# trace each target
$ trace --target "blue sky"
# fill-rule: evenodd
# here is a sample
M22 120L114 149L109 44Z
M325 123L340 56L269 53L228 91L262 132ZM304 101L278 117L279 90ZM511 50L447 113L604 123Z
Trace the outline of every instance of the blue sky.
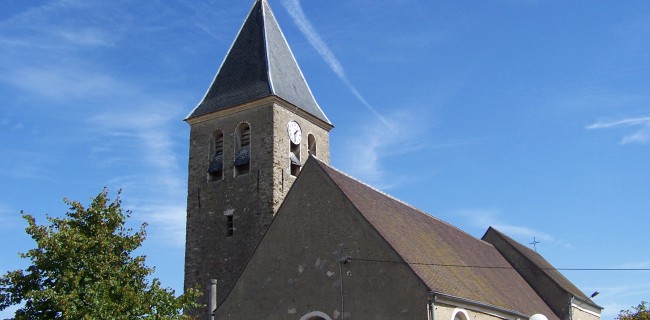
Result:
M647 1L608 2L604 1L510 0L475 1L382 0L328 1L268 0L317 99L335 127L331 133L332 165L480 238L490 224L525 244L538 239L537 250L558 268L650 268L647 232L650 221L650 5ZM86 202L107 186L112 192L122 187L124 207L133 210L132 223L149 222L149 236L142 250L164 285L182 290L187 157L189 128L182 120L202 98L253 2L224 0L110 1L84 0L21 1L0 1L0 232L4 245L0 249L0 273L26 265L16 255L34 245L25 233L19 210L35 214L42 223L44 214L62 215L66 210L62 197ZM619 310L650 299L650 271L564 271L565 275L586 293L601 291L594 301L606 308L603 319L613 319Z

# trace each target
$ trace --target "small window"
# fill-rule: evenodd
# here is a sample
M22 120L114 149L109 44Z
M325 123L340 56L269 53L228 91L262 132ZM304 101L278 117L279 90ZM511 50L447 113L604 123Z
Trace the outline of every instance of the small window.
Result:
M226 236L229 237L233 236L234 232L234 226L233 215L227 215L227 227Z
M250 140L251 136L250 127L247 123L242 123L236 128L235 146L236 146L235 150L234 173L235 176L246 174L250 172L250 165L251 151Z
M309 154L315 157L317 157L317 150L315 137L311 134L309 134L308 137L308 150Z
M300 144L295 144L292 142L290 142L290 151L289 155L290 161L290 169L291 175L296 176L299 174L301 166L300 155Z
M217 130L213 135L211 143L211 158L210 163L208 169L208 177L209 181L218 181L223 179L223 132Z

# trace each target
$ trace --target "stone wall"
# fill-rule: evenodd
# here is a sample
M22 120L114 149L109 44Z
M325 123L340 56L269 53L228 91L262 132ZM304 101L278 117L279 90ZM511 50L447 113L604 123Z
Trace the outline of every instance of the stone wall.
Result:
M493 244L512 266L516 267L518 272L543 300L556 315L562 320L571 320L570 315L570 295L554 280L524 255L520 252L514 249L507 241L493 233L488 232L482 239Z
M326 163L330 164L329 141L329 135L328 131L315 124L295 113L289 108L285 107L280 104L273 104L274 130L275 134L273 142L275 144L273 161L274 173L274 204L273 202L274 213L278 209L280 205L296 178L291 174L289 154L290 150L290 142L286 126L289 121L294 120L300 125L302 132L302 140L300 144L300 160L303 165L309 157L308 148L308 137L310 134L315 137L317 145L316 157Z
M400 257L395 252L345 197L342 193L325 174L315 161L310 161L291 190L259 247L228 298L217 311L217 319L298 319L311 312L321 312L334 319L370 319L375 320L392 319L427 319L428 290L407 264L353 260L348 263L341 263L341 258L349 256L388 261L399 261Z
M203 292L201 304L208 305L210 279L217 279L218 305L224 300L242 271L273 218L283 199L295 179L290 173L289 144L286 125L289 120L295 120L300 124L304 136L300 146L304 156L300 158L303 163L307 160L307 135L312 132L319 143L319 152L324 160L329 161L328 131L300 116L297 110L284 107L270 97L247 105L232 108L221 114L213 114L191 122L189 156L185 270L185 287L199 287ZM250 147L251 152L250 171L246 174L235 176L234 166L236 139L236 128L244 121L250 126ZM217 130L223 131L223 179L215 181L209 178L207 170L214 153L213 133ZM189 313L195 316L207 317L209 311L205 308ZM232 235L228 235L229 215L234 229Z
M574 305L572 307L572 320L599 320L600 318L599 314L600 310L596 310L590 311L587 310L588 306L581 307Z

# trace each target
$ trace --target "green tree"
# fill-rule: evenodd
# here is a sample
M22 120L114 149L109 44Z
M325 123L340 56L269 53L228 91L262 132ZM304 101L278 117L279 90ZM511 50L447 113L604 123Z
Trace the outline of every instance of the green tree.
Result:
M617 318L617 319L622 320L650 320L650 311L648 308L648 302L643 301L637 306L627 310L621 310Z
M137 232L125 227L126 220L130 217L130 211L122 211L119 195L111 202L105 189L93 200L88 208L75 201L64 200L71 210L62 218L47 217L48 225L37 225L34 216L21 212L28 225L25 232L36 241L37 247L21 254L22 258L30 259L31 265L25 270L10 271L0 278L0 311L12 305L21 305L15 315L15 319L189 319L181 313L183 309L197 307L198 290L190 290L177 298L172 289L162 287L158 278L149 279L155 269L145 266L145 256L132 256L133 252L140 246L146 237L146 224L142 224Z

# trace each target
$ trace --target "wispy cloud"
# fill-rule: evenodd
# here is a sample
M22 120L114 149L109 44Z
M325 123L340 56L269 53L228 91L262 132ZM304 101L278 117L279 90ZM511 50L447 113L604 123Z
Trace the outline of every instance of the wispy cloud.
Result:
M400 176L395 170L391 170L387 163L390 158L404 158L425 148L430 148L431 144L426 144L420 139L412 139L417 136L424 136L430 127L427 112L403 109L390 115L387 126L382 125L379 119L373 120L374 118L367 119L354 128L354 136L346 141L345 150L340 153L344 158L344 169L363 181L371 184L380 189L389 189L403 183L408 179L406 175ZM422 115L416 119L411 116L415 113ZM409 123L409 127L405 128L399 123Z
M47 100L47 106L53 101L65 101L67 106L73 106L72 100L89 97L98 98L109 98L119 93L129 92L129 87L118 87L119 83L102 67L104 62L90 56L94 49L104 50L115 44L128 27L128 23L113 19L125 19L117 7L95 1L55 0L42 5L34 5L22 12L0 21L0 49L3 53L0 57L0 81L15 87L20 90Z
M88 156L82 165L103 173L101 177L110 181L96 182L124 189L123 197L125 206L133 209L135 219L149 222L151 236L174 234L173 244L184 234L184 225L177 222L184 219L185 192L184 171L178 158L180 139L178 135L180 122L186 103L178 96L178 92L161 92L160 87L154 91L134 79L138 76L111 65L113 56L109 51L132 34L125 31L134 24L132 18L141 11L150 12L152 7L130 5L116 6L104 1L55 0L42 5L32 5L22 12L0 21L0 83L13 88L7 91L20 97L29 112L36 113L40 116L56 115L46 128L58 133L45 135L51 142L29 150L39 154L29 157L30 161L22 164L20 173L47 179L49 167L38 162L52 159L48 149L52 145L60 145L59 149L74 149L75 157ZM155 21L166 14L163 10L138 21L133 32L147 32L165 27ZM97 59L96 53L103 50L107 59ZM10 125L3 121L2 129Z
M0 203L0 222L4 223L4 222L8 220L9 215L13 212L10 210L4 205Z
M23 12L0 22L0 43L12 47L55 48L64 49L112 46L127 27L122 23L115 23L109 32L99 27L115 19L113 14L107 14L107 10L120 10L100 2L92 1L57 0L38 6L34 6ZM66 18L68 13L78 13L77 18L73 20Z
M334 54L313 27L311 23L304 13L299 0L283 0L282 3L300 30L338 78L342 81L359 102L370 111L386 126L390 128L393 124L385 118L376 108L371 105L352 83L347 76L345 70L340 62Z
M427 178L436 173L437 169L432 161L427 161L426 170L409 170L418 166L413 163L423 160L420 154L428 154L434 150L441 150L451 148L460 148L488 142L492 138L464 139L438 139L432 131L435 129L436 121L431 108L409 108L403 107L387 115L390 126L385 126L376 118L367 118L359 121L350 129L342 128L338 130L351 130L351 134L343 133L346 137L342 150L336 150L337 166L359 179L380 189L386 190L402 186L420 179ZM427 137L424 140L418 137Z
M525 226L520 226L504 223L500 218L501 214L500 211L491 209L466 209L455 211L454 214L465 218L472 226L483 230L490 226L514 238L536 240L544 242L557 243L561 243L551 235L542 231L533 229Z
M72 44L83 46L109 46L113 45L113 40L107 34L107 33L100 29L90 27L92 28L84 28L80 30L65 29L57 30L56 34L61 38Z
M587 127L587 129L596 129L607 128L625 125L629 126L640 125L650 125L650 117L641 117L639 118L631 118L613 121L608 122L600 121L593 124Z
M180 113L175 104L170 104L166 102L153 100L151 106L141 105L135 111L119 110L109 113L105 112L91 117L87 120L99 134L111 137L119 137L134 138L138 140L137 148L144 151L145 160L158 172L176 172L178 168L177 158L173 149L173 139L171 135L171 123ZM177 184L166 186L170 189L179 188ZM114 151L110 149L96 149L96 151Z
M186 208L183 203L173 204L164 202L157 204L148 203L142 205L134 204L130 207L133 212L144 216L149 224L158 226L159 228L156 233L152 235L154 239L176 247L183 247L185 243L185 236Z
M621 297L638 295L647 296L650 292L650 284L644 283L636 283L632 285L623 285L605 288L602 290L605 292L605 296L610 296Z
M650 268L650 260L646 260L648 261L644 261L630 262L624 263L617 266L615 267L620 268L641 269L645 269Z
M21 217L20 210L16 210L0 202L0 229L6 229L19 227L23 222Z
M8 119L5 118L0 120L0 127L4 128L3 129L3 130L7 130L16 131L24 129L24 124L21 122L16 123L12 122Z
M241 22L240 14L238 6L224 6L214 1L178 0L180 4L184 5L192 11L192 18L188 20L196 27L216 39L222 39L226 38L230 39L232 35L223 31L224 28L229 28ZM219 7L219 10L214 10L215 7ZM184 21L186 24L188 21Z
M650 117L637 117L635 118L628 118L611 121L598 121L586 127L586 129L606 129L618 127L635 127L636 131L623 137L620 144L630 144L635 143L646 144L650 144Z
M92 117L87 121L96 129L95 134L107 140L119 142L115 144L110 143L94 150L99 158L108 158L118 162L141 162L142 174L134 175L123 175L114 178L111 182L127 190L126 195L133 194L126 203L140 219L148 221L152 227L157 227L156 232L151 234L158 239L158 235L167 235L159 238L173 245L183 244L179 239L184 239L185 203L184 193L177 193L185 188L185 182L177 154L174 131L176 127L174 123L182 112L178 104L162 101L149 97L150 101L131 111L121 109L110 113L105 112ZM132 155L133 159L123 157L124 151ZM142 101L146 101L147 97L140 97ZM124 148L129 145L130 151Z
M122 93L131 91L131 87L124 85L110 76L86 69L79 68L79 64L74 63L69 65L65 64L59 65L55 67L22 67L7 71L2 75L0 75L0 80L11 84L25 91L47 99L53 99L57 101L64 101L114 96L116 91Z
M645 283L634 280L626 284L620 284L613 286L593 288L601 293L598 297L598 303L604 307L601 317L603 319L613 319L618 315L620 311L629 309L637 305L627 305L621 301L629 301L633 299L638 303L648 298L646 298L650 293L650 284Z
M390 173L383 162L388 158L413 153L426 147L421 141L412 137L424 134L429 127L424 121L428 112L417 111L417 113L422 116L415 120L412 116L416 111L403 109L389 115L380 113L365 97L350 80L343 65L317 32L303 10L299 0L282 0L283 5L301 32L334 73L361 104L375 116L376 121L367 118L365 123L360 123L358 130L355 134L356 139L348 141L347 148L343 154L347 155L345 163L349 166L349 171L360 179L370 183L381 189L388 189L404 182L407 177L400 177ZM400 123L409 123L409 127L406 133Z

